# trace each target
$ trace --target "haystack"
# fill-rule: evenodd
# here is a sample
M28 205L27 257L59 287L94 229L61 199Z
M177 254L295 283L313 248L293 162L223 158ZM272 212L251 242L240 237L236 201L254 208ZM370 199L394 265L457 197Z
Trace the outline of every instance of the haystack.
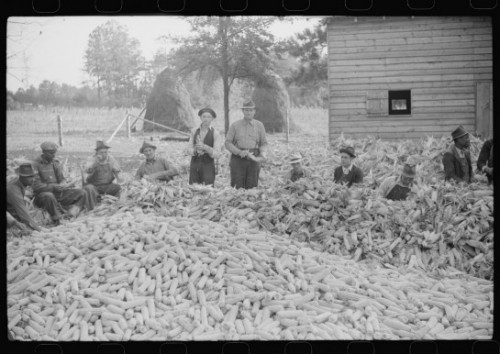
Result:
M264 124L266 131L272 133L286 131L287 115L290 120L290 130L293 130L293 125L289 116L290 106L290 100L284 81L275 72L267 71L260 77L256 81L253 93L252 98L256 106L256 112L254 118L260 121Z
M158 123L182 131L189 132L195 125L195 117L189 93L177 76L170 69L166 69L158 75L153 87L153 89L147 101L146 107L145 120L143 128L145 132L153 131L168 131L168 130L148 122L149 121Z

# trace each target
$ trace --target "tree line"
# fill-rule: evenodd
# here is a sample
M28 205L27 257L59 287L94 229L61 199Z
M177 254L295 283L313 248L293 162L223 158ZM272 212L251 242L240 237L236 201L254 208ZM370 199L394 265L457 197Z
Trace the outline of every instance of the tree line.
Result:
M278 19L274 17L201 17L187 19L192 28L193 36L177 38L166 35L164 39L172 40L178 46L169 52L160 49L151 60L146 60L141 53L138 40L130 36L127 29L112 19L97 27L90 33L84 57L84 69L91 79L80 87L57 83L45 80L38 86L7 93L7 109L16 109L25 106L110 107L143 107L152 88L157 75L166 68L171 69L180 76L191 95L193 103L206 102L208 98L213 104L217 101L223 103L225 116L228 114L230 93L244 89L245 85L254 82L267 70L273 70L286 81L292 106L327 106L327 60L324 51L326 44L326 21L321 21L318 25L284 41L276 41L267 28Z

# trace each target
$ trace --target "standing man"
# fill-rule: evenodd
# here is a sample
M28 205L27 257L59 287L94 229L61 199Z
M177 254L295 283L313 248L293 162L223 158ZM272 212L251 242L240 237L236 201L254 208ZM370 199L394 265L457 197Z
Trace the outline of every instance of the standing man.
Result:
M493 181L493 139L488 139L483 145L480 152L477 162L477 169L488 177L488 182L490 185Z
M225 144L226 148L232 153L230 161L231 187L250 189L258 186L258 182L260 166L260 162L266 159L265 152L267 144L265 129L263 123L253 119L255 112L255 106L251 100L244 103L242 107L244 118L233 123L230 127L226 137Z
M379 188L379 195L384 198L396 201L406 200L409 193L413 184L416 174L416 164L412 159L408 159L404 165L402 170L400 176L391 176L386 178L382 183Z
M35 193L34 204L38 207L47 210L54 222L58 224L61 217L60 207L68 209L73 205L77 206L76 216L83 209L92 210L95 205L97 193L90 189L79 189L73 188L73 184L66 183L63 175L61 163L54 157L58 148L57 144L50 142L41 143L42 155L34 160L33 165L35 172L35 179L33 185L34 195Z
M119 197L121 188L119 184L111 183L115 180L120 181L119 173L121 172L119 164L113 157L108 154L108 149L111 148L99 139L96 143L95 154L88 163L85 171L88 175L86 179L87 185L83 188L94 188L99 195L106 194Z
M449 150L445 152L442 159L444 168L445 180L453 180L457 182L471 183L473 176L473 172L469 147L470 147L470 144L469 134L461 125L451 133L454 144Z
M156 155L156 146L144 141L142 146L139 152L145 155L146 159L139 167L136 173L136 178L138 179L145 178L154 181L164 181L168 182L175 176L179 174L178 170L170 163L164 158Z
M216 118L216 114L212 109L207 107L200 110L198 114L201 120L201 125L192 132L186 151L191 157L189 177L189 184L200 183L198 184L214 185L216 170L216 162L218 159L221 151L222 139L218 132L211 125L212 121Z
M351 187L353 183L363 183L363 174L362 170L353 164L353 160L356 156L354 148L349 146L344 148L340 149L341 159L341 166L337 167L334 172L334 182L337 183L345 184L349 187Z
M20 228L24 231L28 231L27 227L37 231L41 231L41 229L29 214L24 198L25 194L25 188L32 185L34 181L35 173L31 164L30 163L26 163L19 166L16 170L17 176L19 177L7 183L6 195L7 207L7 218L9 221L9 215L13 217L12 223Z

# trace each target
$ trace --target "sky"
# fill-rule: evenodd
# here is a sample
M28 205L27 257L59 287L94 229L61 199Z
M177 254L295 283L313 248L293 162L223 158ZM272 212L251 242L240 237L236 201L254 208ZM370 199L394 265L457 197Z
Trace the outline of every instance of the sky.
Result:
M127 28L130 35L139 40L143 56L147 59L151 59L156 51L169 43L164 43L158 39L161 35L168 34L179 36L188 35L190 26L182 17L164 16L121 16L61 17L9 17L7 25L7 89L14 92L21 88L27 88L31 85L37 87L44 80L54 81L60 84L64 83L75 86L81 86L89 77L84 71L84 55L90 33L98 26L111 19L115 20ZM290 17L291 21L278 21L269 29L277 39L284 39L313 26L319 21L320 17Z

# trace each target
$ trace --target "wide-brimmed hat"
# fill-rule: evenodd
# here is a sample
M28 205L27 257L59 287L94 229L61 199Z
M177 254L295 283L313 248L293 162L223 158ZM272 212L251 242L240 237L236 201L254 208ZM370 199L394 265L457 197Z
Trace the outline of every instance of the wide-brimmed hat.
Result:
M460 125L451 133L453 141L461 137L469 134L464 128L462 125Z
M58 150L58 146L56 143L45 141L47 142L43 142L40 146L42 151L56 151Z
M292 153L289 158L291 164L298 163L300 163L302 160L302 155L299 153Z
M144 152L144 149L148 148L152 148L156 150L157 147L156 146L145 141L144 140L142 147L141 147L139 152L142 153Z
M16 168L15 172L20 176L31 177L35 176L35 173L31 164L29 163L23 163L17 168Z
M201 116L202 114L206 112L210 113L214 119L215 117L216 119L216 114L214 110L208 107L206 107L201 109L200 109L198 113L198 116L202 117Z
M248 109L255 108L255 105L253 101L251 100L246 101L240 108L243 109Z
M97 140L96 142L96 146L95 150L97 151L101 149L108 149L111 147L107 145L106 145L104 141L100 140Z
M416 175L416 165L408 164L410 163L405 163L403 166L401 173L401 175L405 177L414 178Z
M356 157L354 148L349 146L348 147L344 147L340 149L340 153L345 153L349 155L353 158L355 158Z

